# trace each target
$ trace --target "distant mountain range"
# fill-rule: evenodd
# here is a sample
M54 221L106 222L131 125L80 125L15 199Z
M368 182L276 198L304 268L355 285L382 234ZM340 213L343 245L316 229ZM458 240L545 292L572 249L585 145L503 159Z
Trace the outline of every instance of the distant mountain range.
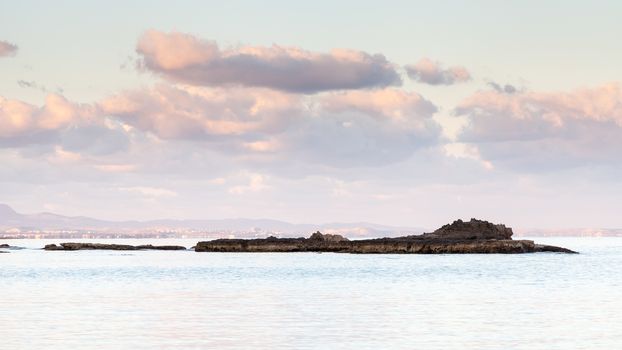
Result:
M272 235L284 237L293 237L306 236L318 230L324 233L340 234L351 238L390 237L417 234L432 231L419 227L399 227L365 222L313 224L295 224L277 220L243 218L211 220L169 220L131 221L111 221L79 216L66 216L50 213L24 214L18 213L6 204L0 204L0 237L86 237L154 237L228 237L232 236L246 238ZM514 236L617 236L622 237L622 229L607 228L524 229L514 228Z
M51 213L21 214L5 204L0 204L0 232L11 234L18 234L41 231L46 232L71 231L98 233L104 234L115 233L126 235L146 235L158 233L168 233L173 236L180 235L196 235L205 234L209 236L222 236L233 235L237 237L243 237L264 236L272 234L283 236L306 236L318 230L327 233L336 233L352 237L380 237L405 235L421 233L425 230L421 228L389 226L365 222L347 223L307 224L294 224L282 221L267 219L251 219L245 218L210 220L161 220L139 221L109 221L80 216L65 216Z

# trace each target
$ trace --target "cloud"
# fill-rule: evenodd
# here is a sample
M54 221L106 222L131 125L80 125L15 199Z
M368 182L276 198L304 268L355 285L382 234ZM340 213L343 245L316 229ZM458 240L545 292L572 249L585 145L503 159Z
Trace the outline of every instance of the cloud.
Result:
M0 96L0 148L4 147L21 148L36 145L47 145L51 147L42 147L41 152L54 152L54 146L60 146L62 150L69 152L76 152L96 155L112 153L126 149L129 145L129 137L124 129L118 124L99 116L99 113L94 106L74 103L57 94L49 94L46 98L44 106L39 107L21 101Z
M136 52L143 57L140 63L142 67L165 76L172 81L201 86L233 86L264 87L284 91L302 93L315 93L320 91L387 87L401 84L401 79L394 66L383 55L345 49L335 49L328 53L316 53L293 47L285 47L274 45L270 47L244 46L222 49L213 41L203 40L188 34L174 32L168 33L151 30L143 34L138 42Z
M459 143L448 143L443 146L443 149L446 155L450 157L469 159L474 160L480 163L485 169L490 170L494 169L494 165L490 162L486 160L482 159L479 149L475 146L471 144Z
M126 150L130 147L130 139L127 133L120 127L105 125L85 125L80 127L72 127L64 131L60 139L60 143L65 150L93 155L105 155L120 152Z
M265 169L288 168L290 163L313 164L334 168L376 166L404 160L420 149L437 145L440 138L440 126L432 119L438 108L419 94L391 88L387 89L334 92L308 96L260 88L212 88L183 85L160 84L150 88L143 88L117 94L92 105L76 104L57 94L50 94L41 107L19 101L0 97L0 147L20 149L31 154L55 154L56 159L66 159L70 152L82 156L91 168L110 173L127 172L123 164L132 164L130 171L149 168L136 159L107 159L106 155L118 155L130 149L149 151L158 143L181 149L182 144L187 144L190 151L211 152L211 158L230 157L240 165ZM159 159L164 163L184 167L183 160Z
M36 82L32 81L30 81L18 80L17 83L20 87L25 88L31 88L39 90L40 88L42 91L46 91L47 90L43 87L40 87Z
M375 91L352 91L327 95L322 100L322 106L324 110L328 112L339 113L355 111L381 118L387 118L396 122L400 122L408 124L416 124L420 126L423 120L422 116L428 117L437 112L437 107L432 103L424 98L420 94L394 89L386 89Z
M282 148L282 146L277 139L269 139L265 140L249 142L243 143L244 147L251 151L256 152L273 152L277 151Z
M253 193L267 194L280 181L296 181L311 176L333 176L338 179L344 178L389 177L379 169L410 160L413 155L426 152L440 143L440 128L433 118L437 110L436 106L419 94L392 88L372 90L329 92L313 95L303 95L262 88L205 87L160 84L149 88L141 88L117 94L91 105L82 105L55 94L49 95L44 103L36 106L25 102L3 98L0 104L0 133L0 159L11 165L0 170L0 181L63 186L70 183L98 184L114 189L117 195L131 201L163 198L175 200L188 192L175 185L176 197L156 191L149 194L144 188L168 188L165 179L174 178L213 187L224 197L242 198ZM408 179L419 176L419 170ZM431 163L414 161L418 165Z
M389 89L376 91L354 91L323 96L314 110L315 114L308 118L288 134L290 148L295 150L311 162L326 164L335 167L345 167L378 166L400 161L406 159L418 150L435 145L439 142L440 127L432 118L437 109L433 104L416 93Z
M433 61L428 58L424 58L415 64L405 66L406 72L411 79L422 83L433 85L450 85L471 80L471 76L467 69L460 66L456 66L447 68L443 68L440 62Z
M594 88L586 88L568 92L517 92L509 94L504 91L481 91L468 98L455 110L456 114L468 117L470 122L459 137L459 141L476 145L484 158L495 163L528 171L532 171L599 164L612 165L619 164L622 159L622 137L622 88L618 82Z
M54 92L57 94L62 95L63 91L63 89L59 87L55 89L49 89L45 86L33 81L18 80L17 82L18 86L22 87L23 88L28 88L40 91L46 93L50 93Z
M246 175L248 183L244 185L233 186L228 190L230 194L241 195L249 193L258 192L263 191L270 188L266 183L266 177L260 174L252 173Z
M517 88L512 85L508 84L503 85L490 81L492 82L488 82L488 85L493 88L496 92L503 93L512 94L517 92Z
M73 104L60 95L54 94L48 95L44 106L40 108L23 102L18 100L8 99L0 96L0 138L7 138L20 135L36 133L44 131L64 128L89 114L88 108Z
M17 53L18 49L18 46L14 44L4 41L0 40L0 57L6 57L13 56Z
M173 86L161 84L151 89L136 90L116 95L102 101L99 106L103 113L114 116L141 130L151 132L163 139L178 139L217 140L229 137L249 135L253 133L275 133L283 129L285 125L296 118L303 108L302 100L298 96L262 89L246 89L200 88L189 86Z
M166 140L180 140L202 142L212 150L237 156L246 160L267 163L294 161L303 161L341 167L383 164L403 159L419 149L437 143L441 130L432 117L438 108L419 94L393 89L357 91L324 94L306 97L272 90L249 88L206 88L200 87L159 85L151 89L130 91L107 99L99 103L99 109L108 116L118 118L122 122Z

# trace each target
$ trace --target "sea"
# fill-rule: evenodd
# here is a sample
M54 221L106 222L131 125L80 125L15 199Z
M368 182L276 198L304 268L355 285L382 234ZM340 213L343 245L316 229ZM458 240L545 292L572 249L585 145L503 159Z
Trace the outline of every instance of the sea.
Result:
M576 250L581 254L540 253L511 255L358 255L331 253L197 253L193 251L42 251L44 244L63 242L67 240L4 240L0 242L23 248L0 254L0 349L439 349L527 349L531 350L622 349L622 238L537 238L533 239L540 243L557 245ZM71 240L127 244L176 244L192 247L197 239L118 240Z

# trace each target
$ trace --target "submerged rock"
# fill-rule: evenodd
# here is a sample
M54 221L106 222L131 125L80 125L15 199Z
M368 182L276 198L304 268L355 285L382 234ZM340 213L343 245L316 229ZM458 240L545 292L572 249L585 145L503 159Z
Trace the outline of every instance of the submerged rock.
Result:
M27 248L16 246L12 246L8 244L0 244L0 249L4 249L13 250L20 250L25 249ZM0 251L1 253L2 251L0 250Z
M269 237L265 239L219 239L210 241L198 242L194 249L198 252L335 252L365 254L382 254L393 253L416 254L446 254L491 253L522 253L545 252L576 253L564 248L536 244L530 240L512 240L512 229L502 225L496 225L486 221L472 219L468 222L458 220L450 224L446 225L431 233L393 238L368 239L351 241L339 235L332 235L315 232L308 238L283 238Z
M47 245L42 249L52 251L65 251L88 250L119 250L123 251L138 250L186 250L186 248L182 246L170 245L156 246L150 245L138 245L138 246L118 244L85 243L73 243L61 243L60 245L52 244Z

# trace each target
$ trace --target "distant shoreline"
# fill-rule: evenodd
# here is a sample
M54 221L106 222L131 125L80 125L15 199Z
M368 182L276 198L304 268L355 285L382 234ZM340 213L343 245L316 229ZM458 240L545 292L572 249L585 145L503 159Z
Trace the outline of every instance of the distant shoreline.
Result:
M280 238L272 236L266 238L244 239L217 239L199 242L192 248L197 252L325 252L367 254L460 254L483 253L500 253L509 254L543 252L576 253L568 249L554 246L538 244L531 240L512 240L513 230L503 225L475 219L468 222L457 220L430 233L389 238L362 239L354 240L335 234L322 234L319 230L307 238ZM133 245L112 243L69 242L58 244L47 244L43 249L49 251L104 250L186 250L184 246L172 245L157 246L151 245Z

